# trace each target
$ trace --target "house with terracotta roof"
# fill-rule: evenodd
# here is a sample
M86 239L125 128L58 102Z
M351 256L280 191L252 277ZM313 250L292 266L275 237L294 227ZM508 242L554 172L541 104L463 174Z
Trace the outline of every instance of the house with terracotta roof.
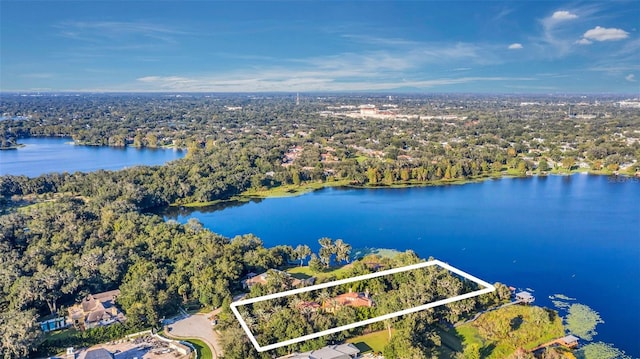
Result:
M336 308L348 306L353 307L373 307L376 303L371 299L368 291L362 292L352 292L351 290L347 293L341 294L330 299L330 300L323 302L322 308L326 311L333 312Z
M322 307L321 306L321 305L316 302L310 301L300 301L300 302L296 304L296 309L300 310L300 311L305 310L312 311L310 312L315 312Z
M121 311L115 305L115 300L121 294L119 289L101 293L87 295L81 302L73 306L68 309L68 316L67 323L80 330L84 330L100 326L104 326L123 321L126 319Z
M374 306L374 302L370 297L368 292L350 292L339 295L333 298L342 306L363 307L370 307Z

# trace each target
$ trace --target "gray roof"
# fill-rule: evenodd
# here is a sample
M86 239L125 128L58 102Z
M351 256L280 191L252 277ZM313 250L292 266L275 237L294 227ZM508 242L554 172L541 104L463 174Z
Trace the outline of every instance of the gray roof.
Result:
M100 349L93 349L88 351L84 353L84 357L80 356L80 358L87 359L113 359L114 357L109 351L103 348L98 348Z
M524 291L523 291L516 294L516 297L529 298L533 297L531 293Z
M346 344L341 344L334 347L333 348L338 351L349 355L356 355L361 352L360 351L356 346L350 343Z
M342 352L336 350L330 347L323 347L323 348L313 351L310 354L311 357L318 359L350 359L349 355Z
M560 339L566 343L576 342L580 339L579 338L573 335L568 335Z
M281 357L280 359L284 358L291 359L350 359L359 353L360 351L357 347L349 343L350 344L345 344L326 346L317 350L296 354L289 356Z

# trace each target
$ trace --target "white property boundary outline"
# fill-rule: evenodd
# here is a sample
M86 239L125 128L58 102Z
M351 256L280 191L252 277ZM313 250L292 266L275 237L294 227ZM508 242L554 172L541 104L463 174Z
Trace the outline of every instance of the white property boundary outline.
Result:
M286 291L249 299L236 301L230 304L231 309L257 351L262 352L342 331L374 323L446 304L492 292L496 290L494 286L480 279L439 260L433 260L412 265L401 267L359 276ZM432 302L408 309L379 316L365 320L314 333L272 344L261 346L238 311L237 307L292 295L369 279L426 267L437 265L461 276L485 288L453 297Z

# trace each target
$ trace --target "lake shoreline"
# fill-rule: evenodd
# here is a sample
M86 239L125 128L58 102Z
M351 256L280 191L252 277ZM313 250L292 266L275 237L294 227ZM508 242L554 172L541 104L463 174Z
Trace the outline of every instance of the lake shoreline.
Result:
M308 182L298 185L285 185L262 190L249 190L227 199L222 199L206 202L171 203L168 207L200 208L227 203L232 203L249 202L254 199L283 198L300 196L327 188L370 189L400 189L472 184L484 182L490 180L522 178L529 178L553 176L570 176L578 174L597 176L603 176L621 178L628 180L640 179L636 176L623 173L616 174L608 171L598 170L590 170L586 171L578 169L570 171L557 171L519 175L507 173L494 174L472 178L467 178L442 180L423 182L396 183L389 185L367 185L354 184L347 180L332 181L324 182Z

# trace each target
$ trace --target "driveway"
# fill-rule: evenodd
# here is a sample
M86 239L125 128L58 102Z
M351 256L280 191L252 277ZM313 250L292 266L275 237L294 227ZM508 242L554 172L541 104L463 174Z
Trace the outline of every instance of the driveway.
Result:
M209 321L206 314L193 314L177 321L172 324L165 327L165 331L169 336L181 338L195 338L203 340L212 350L214 357L222 356L222 348L219 342L218 336L213 330L210 319ZM169 332L168 328L172 328Z

